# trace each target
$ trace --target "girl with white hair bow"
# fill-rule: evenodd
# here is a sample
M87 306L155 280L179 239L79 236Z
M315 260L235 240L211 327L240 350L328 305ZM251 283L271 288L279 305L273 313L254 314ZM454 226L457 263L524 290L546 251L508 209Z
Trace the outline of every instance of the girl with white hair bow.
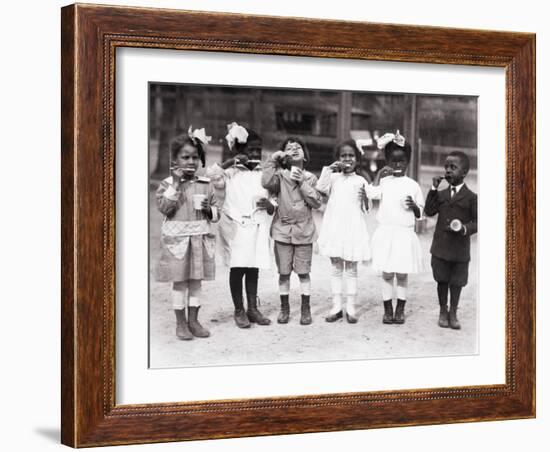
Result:
M410 160L412 149L398 130L395 134L387 133L378 140L378 148L384 150L386 166L380 170L372 184L366 190L370 199L379 199L380 203L376 217L379 225L372 237L372 267L381 272L381 284L384 309L383 324L401 324L405 322L405 305L407 297L408 275L421 271L423 264L422 252L419 240L414 230L415 219L421 217L424 204L424 199L419 184L405 174ZM393 311L394 283L396 284L395 293L397 300L395 314Z
M200 324L198 318L202 280L213 280L215 276L215 236L210 229L211 223L219 221L219 203L214 194L214 189L208 178L196 176L200 161L205 166L205 147L210 140L203 129L195 130L190 128L188 132L175 137L170 143L171 163L171 175L162 181L156 193L156 203L159 210L164 216L161 232L161 248L160 257L153 271L158 282L172 282L171 300L176 317L176 336L182 340L190 340L195 337L204 338L209 336L210 332Z
M229 278L230 291L235 310L234 319L238 328L249 328L253 322L260 325L268 325L272 322L258 310L258 288L259 270L269 268L271 260L270 248L269 227L275 207L270 201L268 191L261 186L262 169L261 165L262 139L257 133L234 122L228 125L227 143L234 156L220 165L214 165L208 169L207 174L213 178L218 197L223 200L224 208L219 227L221 249L225 264L230 267ZM247 301L247 309L245 310L243 296L243 279Z

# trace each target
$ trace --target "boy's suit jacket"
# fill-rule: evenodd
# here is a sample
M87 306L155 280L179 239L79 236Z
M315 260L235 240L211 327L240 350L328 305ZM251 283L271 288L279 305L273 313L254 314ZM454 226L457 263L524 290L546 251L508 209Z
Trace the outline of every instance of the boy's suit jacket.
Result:
M442 190L430 190L426 200L424 211L426 215L431 216L439 213L430 251L432 255L446 260L460 262L468 262L470 259L470 235L477 233L477 195L473 192L464 184L458 193L451 198L451 192L450 187ZM466 234L446 230L449 224L454 219L459 219L466 228Z

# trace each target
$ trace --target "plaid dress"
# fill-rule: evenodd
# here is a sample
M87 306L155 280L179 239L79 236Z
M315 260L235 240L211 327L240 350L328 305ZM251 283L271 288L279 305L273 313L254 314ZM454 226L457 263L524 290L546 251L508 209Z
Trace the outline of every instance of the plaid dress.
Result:
M213 188L208 178L199 177L182 183L177 191L172 187L172 176L162 181L156 193L157 208L165 215L161 231L161 250L158 262L154 269L154 276L158 282L175 282L193 280L213 280L215 276L215 236L211 231L210 223L218 221L219 217L218 200L214 197ZM209 199L212 210L212 220L208 219L202 211L193 208L193 194L203 194Z

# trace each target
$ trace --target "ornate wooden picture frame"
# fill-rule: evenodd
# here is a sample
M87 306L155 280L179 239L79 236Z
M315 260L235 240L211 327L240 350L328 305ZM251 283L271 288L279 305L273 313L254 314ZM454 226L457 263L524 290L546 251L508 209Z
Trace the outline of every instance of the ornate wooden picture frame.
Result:
M396 426L526 418L535 417L535 38L534 34L226 14L77 4L62 8L62 394L62 443L77 447L359 429ZM139 405L117 405L115 401L115 288L115 81L116 49L123 47L224 52L501 67L506 70L506 366L505 384L496 385L332 394L200 402L180 402Z

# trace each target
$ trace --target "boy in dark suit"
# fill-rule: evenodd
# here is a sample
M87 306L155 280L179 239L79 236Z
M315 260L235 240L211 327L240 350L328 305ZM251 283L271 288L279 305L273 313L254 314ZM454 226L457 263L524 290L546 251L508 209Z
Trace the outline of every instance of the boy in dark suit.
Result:
M437 189L443 177L434 177L432 188L427 196L424 211L429 217L439 213L430 251L432 255L431 264L434 278L437 283L437 290L440 307L439 326L445 328L460 329L460 324L457 317L457 312L461 290L467 284L470 255L470 235L477 233L477 195L470 190L463 181L469 170L469 158L464 152L454 151L447 156L444 166L445 170L445 178L450 186L442 191ZM450 291L450 310L447 306L447 300Z

